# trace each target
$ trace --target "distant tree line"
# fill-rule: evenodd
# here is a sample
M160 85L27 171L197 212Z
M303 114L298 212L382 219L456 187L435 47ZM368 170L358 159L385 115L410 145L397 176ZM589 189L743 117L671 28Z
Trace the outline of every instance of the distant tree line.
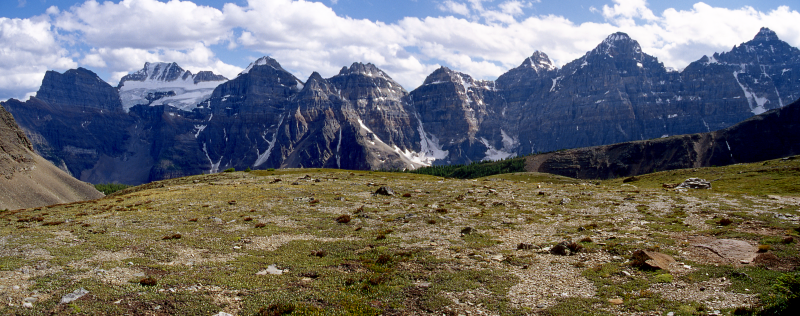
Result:
M107 183L105 184L95 184L95 188L99 191L106 195L131 187L131 185L122 184L118 183Z
M497 161L487 161L475 162L465 165L448 165L424 167L413 170L402 171L408 173L423 174L451 178L468 179L484 177L499 174L519 172L524 172L526 157L516 157Z

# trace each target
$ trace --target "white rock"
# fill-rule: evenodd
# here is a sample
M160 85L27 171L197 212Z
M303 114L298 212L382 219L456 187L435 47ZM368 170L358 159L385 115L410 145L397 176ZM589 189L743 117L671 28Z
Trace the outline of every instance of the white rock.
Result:
M63 296L60 302L62 304L66 304L76 300L89 293L90 292L84 289L85 288L81 288Z
M24 302L22 306L26 308L33 308L33 307L32 303L28 302Z
M283 272L283 270L277 268L275 264L271 264L273 265L269 265L268 268L257 273L255 274L258 275L265 275L269 274L274 275L281 275Z

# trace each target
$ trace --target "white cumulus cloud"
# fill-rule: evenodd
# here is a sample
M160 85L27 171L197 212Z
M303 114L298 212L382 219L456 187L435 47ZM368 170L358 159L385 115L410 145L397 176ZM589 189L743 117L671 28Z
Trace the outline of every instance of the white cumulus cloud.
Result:
M20 96L36 90L46 69L62 70L79 66L107 73L111 84L127 73L141 68L145 62L176 62L190 71L210 70L232 78L247 64L241 60L225 60L226 55L271 56L303 80L315 70L327 78L354 62L374 63L409 90L416 88L440 64L482 79L492 79L518 65L536 50L547 53L559 67L585 54L611 33L622 31L639 41L645 53L653 55L670 67L681 68L703 56L725 51L752 38L762 26L769 27L792 46L800 46L800 13L787 6L761 12L751 7L719 8L700 2L685 10L668 9L662 12L652 12L646 0L610 0L591 11L605 21L579 23L557 15L531 15L526 13L540 1L506 0L445 0L432 3L444 16L416 18L408 17L392 23L350 18L336 12L332 7L338 1L268 0L231 1L218 9L196 4L188 0L124 0L116 2L89 0L70 7L50 7L44 15L25 19L0 18L0 99L7 95Z

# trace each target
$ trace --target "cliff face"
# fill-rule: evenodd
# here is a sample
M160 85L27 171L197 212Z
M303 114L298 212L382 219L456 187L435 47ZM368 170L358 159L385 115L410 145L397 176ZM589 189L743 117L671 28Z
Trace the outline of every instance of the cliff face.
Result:
M65 203L98 198L104 196L91 185L77 180L57 168L49 162L33 152L33 147L15 121L10 113L0 106L0 177L0 209L14 209L35 207L60 203Z
M203 120L207 115L201 111L187 112L164 106L136 106L127 113L123 110L117 91L88 70L67 71L64 75L49 71L38 94L24 103L13 99L1 104L12 113L30 139L35 151L69 174L81 180L96 183L120 182L130 184L138 184L161 179L202 173L202 153L196 145L194 129L195 123ZM77 84L75 78L81 78Z
M336 76L326 79L315 73L304 83L283 69L278 62L268 57L263 57L236 78L218 87L209 100L209 106L213 115L198 137L204 150L212 173L232 167L240 170L245 168L322 167L355 169L406 168L420 166L411 160L419 144L415 122L409 115L407 105L403 99L408 93L375 65L357 63L345 68Z
M667 138L575 149L526 157L526 171L543 172L585 179L603 179L626 176L633 176L657 171L727 165L762 161L800 154L800 101L750 118L738 124L715 132L674 136Z
M122 106L119 96L116 90L101 79L94 73L84 68L69 70L63 74L53 71L47 72L40 88L36 95L37 99L44 101L61 110L68 110L77 109L84 110L95 109L113 112L122 111Z

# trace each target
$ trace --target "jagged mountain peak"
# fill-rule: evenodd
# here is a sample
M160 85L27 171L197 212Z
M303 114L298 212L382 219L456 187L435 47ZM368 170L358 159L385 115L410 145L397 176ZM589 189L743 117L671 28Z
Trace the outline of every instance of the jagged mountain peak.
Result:
M529 57L522 63L521 67L526 67L535 69L537 72L542 70L547 71L558 69L555 66L546 54L537 50Z
M427 77L423 84L423 85L439 83L444 82L460 82L465 80L472 82L472 77L466 74L462 73L452 70L445 66L441 66Z
M338 75L348 75L357 74L364 75L370 77L380 77L388 79L391 79L384 71L380 69L372 63L368 63L366 64L358 62L354 62L350 67L343 67Z
M143 68L133 73L124 76L120 81L118 88L123 88L126 82L132 81L145 82L160 82L191 81L191 84L196 84L202 82L223 81L227 81L227 78L221 75L217 75L210 71L201 71L195 75L179 66L176 62L145 62Z
M632 39L629 35L623 32L617 32L610 35L605 39L595 48L588 55L598 55L605 54L614 57L621 55L630 55L634 56L638 54L642 54L642 50L641 47L637 41Z
M278 61L268 56L263 56L252 63L244 70L238 75L248 74L254 67L267 65L277 70L286 71L282 67Z
M122 105L118 96L116 89L103 80L95 73L87 69L81 68L73 69L66 71L62 74L55 71L47 71L40 87L35 97L57 107L70 108L94 108L103 110L118 111L122 109Z
M752 64L756 62L759 64L779 64L794 63L800 60L800 50L779 39L776 33L768 28L762 27L755 37L751 40L734 47L728 52L714 55L715 59L722 63L733 64Z
M779 39L776 33L770 29L766 27L762 27L758 33L754 38L753 41L761 41L766 42L775 40L779 40Z
M143 68L122 78L117 87L123 107L127 110L138 104L151 105L169 105L186 110L190 110L208 97L216 86L228 80L227 78L209 71L201 71L195 75L190 71L184 69L174 62L146 62Z
M315 89L320 87L321 86L327 86L327 82L319 73L315 71L309 77L306 82L304 86L304 89Z

